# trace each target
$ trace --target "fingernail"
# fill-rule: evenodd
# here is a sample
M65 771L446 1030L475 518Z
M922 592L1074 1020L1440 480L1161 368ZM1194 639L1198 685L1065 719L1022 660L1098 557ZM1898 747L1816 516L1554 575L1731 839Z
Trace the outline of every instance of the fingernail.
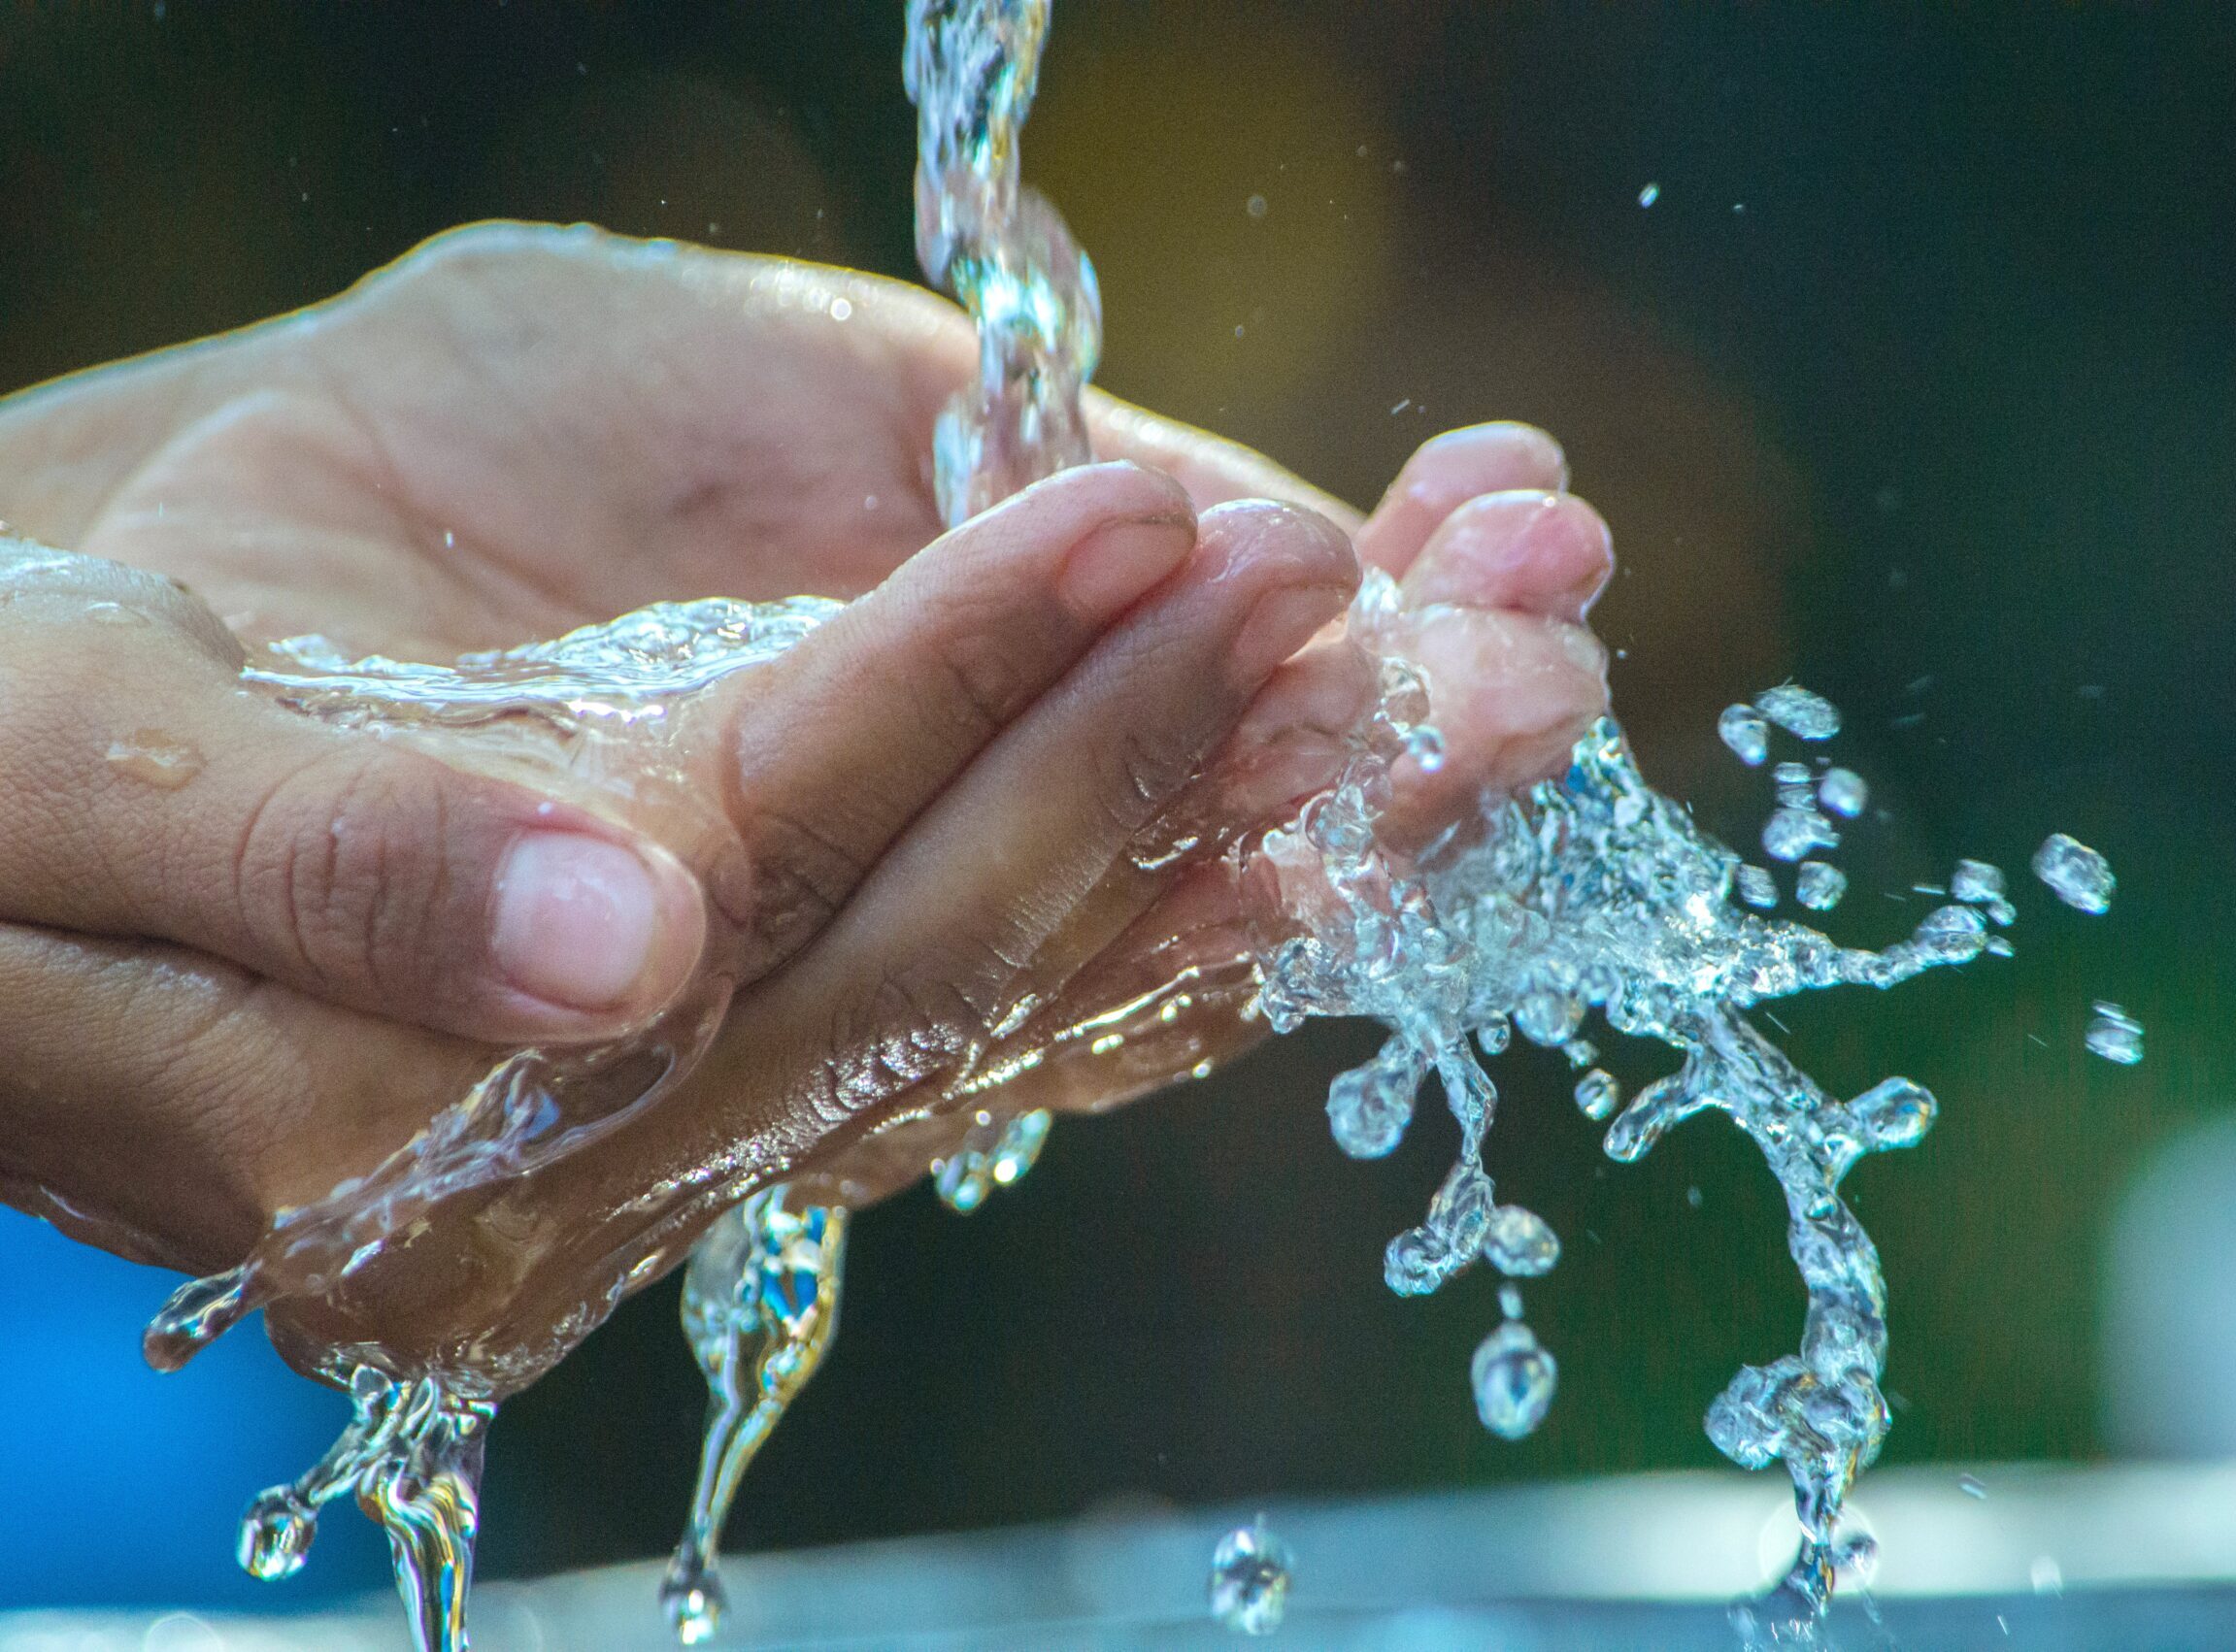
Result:
M1302 646L1343 608L1346 598L1342 591L1325 586L1293 586L1270 592L1258 601L1228 649L1234 671L1245 685L1253 688Z
M1055 582L1059 599L1083 619L1099 624L1124 610L1181 566L1193 544L1193 520L1183 513L1131 519L1103 525L1070 549Z
M498 966L520 992L577 1010L594 1010L615 1008L631 997L651 959L660 926L660 890L651 867L625 847L579 833L531 833L515 842L499 871L494 904L493 951Z

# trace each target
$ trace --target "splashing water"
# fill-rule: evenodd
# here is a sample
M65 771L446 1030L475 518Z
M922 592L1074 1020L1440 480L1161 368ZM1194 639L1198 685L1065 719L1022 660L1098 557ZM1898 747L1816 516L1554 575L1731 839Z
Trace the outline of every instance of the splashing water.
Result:
M1605 1147L1619 1161L1642 1157L1675 1122L1709 1107L1726 1112L1759 1145L1787 1197L1790 1248L1811 1299L1799 1354L1743 1370L1707 1414L1708 1433L1725 1454L1748 1468L1783 1460L1794 1484L1805 1542L1767 1612L1806 1627L1823 1613L1841 1559L1836 1525L1849 1484L1877 1454L1890 1419L1878 1384L1886 1349L1885 1290L1876 1251L1837 1190L1863 1154L1915 1144L1933 1122L1935 1099L1908 1078L1891 1077L1848 1102L1827 1095L1755 1027L1746 1011L1779 997L1844 984L1889 987L1928 968L1970 962L1986 949L1986 924L1971 905L1946 905L1884 953L1845 948L1809 927L1756 916L1733 903L1742 863L1644 782L1614 722L1603 719L1577 747L1568 775L1518 800L1487 806L1473 826L1411 867L1380 848L1374 829L1387 799L1387 765L1410 732L1422 697L1403 664L1388 658L1378 729L1337 786L1263 845L1304 928L1266 951L1261 1004L1277 1031L1321 1014L1371 1015L1390 1031L1380 1054L1331 1084L1328 1107L1337 1143L1355 1156L1379 1156L1397 1145L1421 1078L1434 1072L1461 1130L1460 1154L1420 1226L1395 1237L1385 1257L1388 1284L1403 1295L1436 1290L1480 1257L1507 1275L1542 1272L1557 1253L1556 1242L1514 1243L1545 1227L1532 1213L1498 1203L1482 1155L1497 1094L1469 1041L1495 1055L1516 1030L1539 1044L1567 1045L1589 1008L1621 1033L1660 1041L1683 1056L1680 1071L1648 1084L1612 1122ZM1526 1326L1511 1318L1478 1351L1473 1375L1485 1424L1511 1437L1534 1429L1550 1402L1557 1369ZM1756 698L1763 716L1806 740L1827 739L1839 721L1829 703L1790 684ZM1386 580L1370 578L1352 616L1369 646L1397 598ZM1749 763L1767 755L1768 732L1726 712L1726 742ZM1601 1117L1618 1104L1615 1080L1595 1069L1577 1085L1579 1107ZM1781 765L1780 788L1814 803L1806 769ZM1295 898L1316 885L1333 900ZM1782 795L1781 813L1804 807Z
M1382 659L1382 694L1338 782L1243 853L1277 895L1259 918L1256 1008L1278 1032L1317 1015L1368 1015L1389 1030L1376 1058L1330 1084L1329 1124L1347 1154L1376 1158L1397 1146L1432 1072L1460 1129L1460 1153L1421 1223L1389 1242L1385 1276L1400 1294L1434 1292L1481 1258L1511 1280L1555 1267L1560 1241L1534 1211L1498 1201L1483 1156L1498 1095L1482 1062L1520 1035L1568 1054L1582 1110L1610 1124L1609 1155L1632 1161L1692 1112L1722 1110L1758 1144L1786 1196L1789 1248L1810 1296L1799 1352L1741 1371L1707 1412L1710 1437L1744 1467L1785 1463L1804 1536L1789 1576L1742 1625L1808 1638L1854 1548L1837 1531L1843 1498L1885 1438L1886 1293L1876 1251L1838 1191L1861 1155L1917 1143L1934 1119L1933 1096L1895 1076L1846 1102L1824 1092L1754 1026L1748 1011L1780 997L1840 985L1886 986L2009 946L1986 927L2012 921L1999 872L1962 862L1949 903L1883 953L1842 947L1816 930L1741 909L1777 904L1775 881L1695 829L1685 809L1647 786L1612 719L1578 743L1565 777L1483 808L1418 859L1385 850L1377 834L1395 759L1438 750L1420 679L1385 641L1398 598L1387 578L1369 576L1351 615L1351 636ZM243 1526L242 1563L258 1577L284 1577L303 1563L320 1505L349 1489L387 1530L419 1647L462 1649L483 1442L498 1400L546 1370L670 1258L659 1237L711 1202L729 1206L694 1248L684 1285L684 1327L710 1388L709 1424L687 1530L661 1591L673 1626L687 1643L712 1635L723 1606L715 1544L746 1466L819 1362L836 1326L847 1211L793 1201L784 1163L745 1145L691 1186L648 1191L646 1223L556 1330L533 1347L453 1347L407 1371L375 1347L323 1349L318 1371L352 1395L352 1423L304 1478L259 1497ZM1079 399L1100 346L1094 273L1051 207L1018 180L1018 133L1032 101L1048 0L911 0L905 78L918 108L918 243L927 276L955 293L977 323L981 373L939 418L933 471L944 516L954 523L1089 453ZM380 733L468 726L589 783L682 758L694 696L789 647L840 605L807 597L781 604L668 603L548 643L438 667L345 656L317 638L296 640L243 675L250 684L331 722ZM652 1107L703 1055L726 1008L726 987L704 981L652 1029L602 1050L514 1053L381 1167L279 1218L240 1268L182 1287L148 1330L150 1359L172 1368L255 1307L292 1297L347 1302L357 1274L440 1204L529 1179ZM1470 1375L1485 1425L1509 1437L1530 1433L1551 1405L1558 1371L1508 1291L1506 1319L1479 1348ZM1829 815L1859 815L1868 792L1853 773L1781 763L1764 848L1786 863L1841 843ZM932 1167L941 1197L964 1211L1031 1167L1049 1117L987 1112ZM1773 729L1815 743L1839 732L1831 703L1789 682L1724 711L1721 738L1751 767L1767 761ZM1288 1569L1279 1544L1253 1528L1214 1571L1263 1580L1237 1593L1238 1627L1278 1623ZM1681 1065L1627 1100L1580 1031L1593 1009L1618 1031L1667 1044ZM2056 837L2050 883L2069 903L2101 911L2112 882L2094 852ZM1836 888L1837 869L1809 859L1799 873L1803 903Z
M1018 137L1033 99L1051 0L910 0L903 80L918 113L918 162L916 177L917 250L927 280L956 296L977 325L980 377L942 413L935 434L935 481L944 516L953 526L1045 476L1092 459L1079 396L1099 359L1102 310L1094 271L1051 204L1019 180Z
M488 1423L494 1418L494 1401L465 1397L432 1378L394 1380L371 1364L357 1363L346 1371L354 1416L333 1447L299 1480L259 1494L244 1518L239 1544L239 1563L252 1575L265 1581L288 1576L301 1568L315 1535L317 1507L350 1491L385 1529L392 1547L397 1580L419 1646L464 1646L466 1602L478 1519L478 1488Z
M297 1298L347 1306L361 1273L448 1202L525 1182L653 1107L705 1053L726 1007L728 986L712 978L695 982L676 1007L642 1035L599 1049L515 1052L374 1170L278 1216L240 1266L180 1287L147 1328L144 1350L157 1370L175 1370L253 1309ZM593 781L625 756L637 784L654 784L664 775L654 758L683 750L688 696L731 672L776 657L843 605L809 597L761 606L722 601L662 605L547 643L437 667L378 658L346 661L317 637L283 644L242 673L249 684L342 727L413 739L424 728L472 728L508 737L513 754ZM550 1368L658 1269L662 1222L650 1215L578 1305L536 1341L511 1344L498 1336L447 1347L403 1369L386 1349L309 1346L319 1375L351 1393L356 1414L330 1453L300 1481L260 1496L244 1519L240 1560L258 1578L283 1578L300 1568L315 1532L314 1508L348 1489L388 1534L398 1588L421 1652L463 1649L484 1435L499 1400ZM710 1173L749 1182L767 1174L751 1153ZM658 1190L684 1215L695 1188Z
M714 1565L720 1529L745 1470L792 1400L817 1371L836 1328L847 1212L816 1205L791 1208L789 1191L782 1184L755 1195L722 1217L696 1245L685 1272L682 1313L692 1350L710 1388L710 1405L687 1530L661 1585L661 1602L681 1641L694 1645L711 1637L727 1603Z

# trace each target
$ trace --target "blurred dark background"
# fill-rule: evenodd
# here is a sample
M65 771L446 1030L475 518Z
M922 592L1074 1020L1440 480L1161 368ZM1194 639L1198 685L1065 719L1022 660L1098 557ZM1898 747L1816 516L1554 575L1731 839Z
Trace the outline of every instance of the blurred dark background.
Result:
M1893 1459L2088 1457L2152 1441L2108 1432L2101 1259L2121 1190L2231 1095L2236 600L2236 13L2214 6L1758 7L1061 0L1024 156L1102 271L1110 389L1243 439L1364 505L1426 435L1490 415L1529 418L1559 434L1626 560L1599 613L1621 712L1655 777L1750 849L1769 789L1714 743L1718 709L1792 674L1845 708L1840 758L1865 774L1883 809L1852 833L1838 937L1881 943L1909 927L1959 853L1999 861L2021 885L2020 952L1905 989L1781 1007L1803 1063L1843 1092L1901 1070L1940 1094L1944 1118L1920 1151L1867 1164L1850 1185L1884 1252L1892 1297ZM1383 1242L1417 1218L1452 1149L1435 1109L1392 1162L1352 1165L1326 1140L1319 1093L1368 1036L1330 1027L1117 1117L1063 1125L1030 1182L965 1221L919 1189L859 1221L835 1355L751 1474L730 1540L737 1549L1056 1517L1122 1502L1342 1494L1716 1463L1698 1418L1736 1365L1791 1347L1802 1309L1773 1187L1751 1147L1719 1119L1696 1120L1637 1168L1608 1165L1542 1051L1508 1057L1492 1172L1563 1233L1565 1260L1527 1301L1562 1366L1559 1403L1537 1437L1508 1446L1476 1424L1465 1366L1496 1311L1490 1278L1401 1303L1379 1283ZM10 388L319 300L443 227L490 215L570 220L912 275L900 0L652 0L593 4L91 0L7 7L0 33L0 387ZM0 1604L130 1599L282 1604L377 1581L377 1542L340 1510L304 1578L262 1593L230 1569L231 1520L251 1491L305 1465L341 1412L243 1336L176 1379L136 1367L137 1327L172 1284L0 1215ZM668 1284L641 1298L498 1422L486 1486L484 1573L541 1571L659 1552L674 1538L692 1469L701 1400ZM2022 870L2053 827L2105 849L2122 880L2108 919L2057 909ZM2117 998L2150 1027L2147 1062L2119 1070L2082 1050L2090 998ZM1626 1080L1656 1070L1652 1052L1617 1052Z

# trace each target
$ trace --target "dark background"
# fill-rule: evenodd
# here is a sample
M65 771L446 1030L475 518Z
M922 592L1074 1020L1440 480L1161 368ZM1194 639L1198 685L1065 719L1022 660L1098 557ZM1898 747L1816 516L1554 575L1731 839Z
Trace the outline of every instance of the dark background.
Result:
M1427 434L1489 415L1531 418L1559 434L1626 561L1599 614L1621 713L1653 775L1730 841L1751 847L1769 791L1713 743L1717 710L1792 673L1845 708L1841 753L1887 810L1853 833L1839 937L1881 943L1907 928L1958 853L1997 860L2023 885L2019 953L1904 989L1781 1008L1805 1065L1845 1093L1899 1069L1940 1094L1944 1119L1920 1151L1865 1165L1850 1185L1884 1252L1892 1294L1893 1461L2100 1454L2099 1257L2115 1200L2147 1156L2229 1097L2231 644L2236 642L2236 15L2221 7L1709 7L1061 0L1024 156L1102 271L1110 389L1246 440L1363 505ZM1490 1161L1503 1190L1552 1218L1568 1248L1529 1313L1561 1361L1561 1398L1538 1436L1508 1446L1475 1423L1465 1365L1496 1311L1487 1277L1406 1304L1379 1284L1382 1244L1417 1217L1452 1148L1434 1109L1391 1163L1352 1165L1326 1140L1319 1092L1365 1036L1321 1028L1121 1116L1062 1126L1030 1182L963 1221L918 1190L859 1221L835 1355L748 1480L733 1548L1066 1516L1114 1502L1338 1494L1715 1463L1697 1420L1736 1365L1791 1347L1802 1308L1772 1183L1735 1131L1704 1118L1633 1168L1606 1164L1551 1057L1509 1056ZM495 215L573 220L909 274L913 118L899 88L899 0L418 4L16 4L0 21L0 387L9 388L318 300L445 226ZM179 1379L133 1369L137 1326L173 1281L94 1256L0 1218L0 1602L304 1600L376 1579L378 1549L343 1510L303 1580L266 1596L228 1571L233 1512L317 1451L339 1414L243 1337ZM484 1573L545 1570L657 1552L674 1539L691 1471L701 1399L668 1285L644 1296L499 1420L486 1482ZM2021 871L2052 827L2104 848L2122 880L2106 920L2056 909ZM2119 999L2151 1028L2148 1061L2123 1071L2082 1052L2090 998Z

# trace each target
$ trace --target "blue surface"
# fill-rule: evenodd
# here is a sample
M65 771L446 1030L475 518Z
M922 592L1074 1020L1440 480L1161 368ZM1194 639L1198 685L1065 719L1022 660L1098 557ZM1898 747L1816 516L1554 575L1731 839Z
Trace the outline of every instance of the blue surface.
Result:
M314 1604L380 1586L385 1579L384 1544L348 1503L330 1505L306 1570L283 1584L260 1585L240 1572L231 1554L239 1514L256 1490L300 1473L329 1444L349 1414L341 1397L290 1372L268 1345L258 1321L240 1327L175 1375L156 1374L139 1357L139 1331L178 1279L74 1242L40 1221L0 1208L0 1607L155 1602L269 1611Z

